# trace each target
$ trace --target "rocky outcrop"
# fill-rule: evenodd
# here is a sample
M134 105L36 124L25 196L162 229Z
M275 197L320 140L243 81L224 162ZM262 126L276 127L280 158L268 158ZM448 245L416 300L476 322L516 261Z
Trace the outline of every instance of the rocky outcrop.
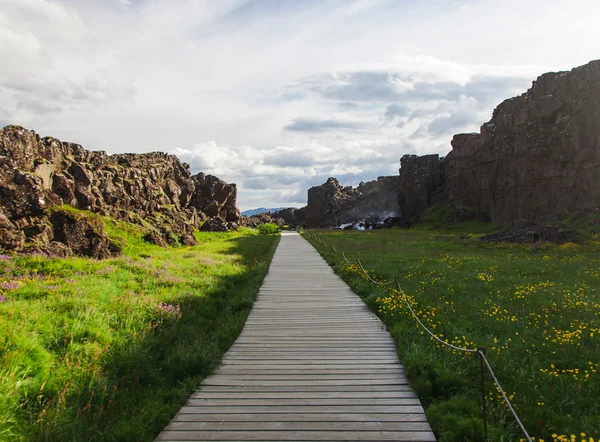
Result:
M308 228L321 228L334 227L346 224L360 222L374 225L379 223L383 224L386 219L398 216L398 200L399 177L379 177L376 181L361 182L357 188L347 187L342 187L335 178L329 178L325 184L311 188L308 192L308 203L306 209L307 218L306 223Z
M242 216L240 223L243 226L255 228L260 225L270 223L278 225L280 227L287 225L293 228L300 226L304 226L306 219L306 207L301 208L286 208L273 212L268 212L268 211L249 216Z
M285 225L292 227L302 226L306 220L306 206L301 208L285 208L275 212L272 212L271 215L274 219L282 219Z
M344 187L340 186L336 178L329 178L326 183L320 186L313 187L308 190L307 217L307 228L313 228L330 227L339 223L339 218L342 213L352 208L360 194L358 190L351 187Z
M214 176L201 173L192 177L193 182L195 185L195 191L192 196L189 206L195 208L202 213L211 218L215 217L219 217L231 224L238 223L240 219L240 212L236 205L237 193L237 189L235 184L229 184Z
M222 216L232 228L240 219L236 206L236 187L209 175L200 174L192 177L188 166L173 155L157 152L142 154L118 154L110 156L101 151L96 152L88 151L76 144L63 142L51 137L42 138L34 132L17 126L8 126L0 131L0 248L7 250L46 250L52 242L64 244L72 253L102 258L118 252L104 234L100 220L75 218L73 213L60 213L50 210L64 205L138 224L146 231L146 238L157 244L195 244L193 229L200 226L201 222L212 217ZM52 246L53 250L58 251L59 246Z

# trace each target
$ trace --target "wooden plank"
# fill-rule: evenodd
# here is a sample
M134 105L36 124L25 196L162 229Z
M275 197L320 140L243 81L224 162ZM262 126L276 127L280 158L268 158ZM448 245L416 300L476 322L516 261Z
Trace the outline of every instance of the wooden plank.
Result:
M226 412L235 414L254 413L265 413L269 414L284 413L318 413L335 415L341 413L395 413L399 414L404 413L412 414L417 413L422 413L423 409L420 405L392 406L338 406L334 407L330 406L289 406L283 407L278 405L274 406L250 406L241 406L219 407L217 411L220 413ZM210 407L194 406L186 406L181 408L180 413L199 414L214 413L215 409Z
M309 358L335 357L337 358L360 357L365 357L370 359L375 358L391 358L395 360L396 356L392 351L388 350L375 351L375 350L370 351L364 350L362 351L338 349L338 351L321 351L317 350L309 351L295 351L291 350L287 351L245 351L241 350L231 351L227 354L229 358L241 358L256 357L262 359L268 357L269 359L278 358L288 358L292 357Z
M267 364L263 364L247 363L249 364L235 363L223 365L217 370L226 369L229 370L242 370L246 369L266 371L267 370L345 370L370 372L372 370L399 370L404 371L403 367L398 363L388 364L375 364L371 363L357 364L311 364L304 361L300 361L294 364L279 364L275 362Z
M310 373L294 374L269 374L245 373L241 374L219 373L213 376L221 381L226 381L230 380L237 381L243 380L256 381L292 381L296 380L301 381L329 381L362 380L367 376L371 380L405 380L404 374L389 373L379 374L370 374L366 376L362 373L344 374L314 374Z
M392 379L363 379L341 380L267 380L231 379L221 379L219 376L212 379L206 379L202 385L215 385L232 386L292 386L296 387L311 386L339 386L362 385L404 385L408 384L407 380L402 378Z
M275 430L284 431L412 431L427 432L432 430L427 422L364 422L360 421L348 422L341 422L337 421L329 422L318 421L314 422L246 422L234 421L212 422L187 422L175 421L168 425L166 430L175 431L271 431Z
M383 399L377 398L359 398L355 399L347 398L282 398L260 399L207 399L199 397L189 399L185 406L221 407L226 406L279 406L283 407L296 406L329 406L334 408L340 406L360 405L377 406L393 406L420 405L418 398L387 398Z
M173 422L222 422L226 421L243 422L324 422L334 419L338 422L427 422L425 415L421 413L384 414L380 413L350 413L336 414L324 417L323 414L305 413L298 414L294 413L275 413L271 414L259 413L207 413L203 414L183 413L179 413L174 417Z
M339 441L355 441L364 440L384 442L411 441L415 442L418 441L431 442L436 441L431 432L399 431L289 431L177 431L167 431L162 432L157 440L162 441L196 441L201 440L234 441L280 441L284 440L297 441L309 440L320 441L336 440Z
M340 385L318 386L311 385L297 386L251 386L232 386L210 385L202 386L200 391L215 392L272 392L276 391L281 392L362 392L403 391L412 391L408 384L400 385Z
M298 399L336 398L363 399L376 398L380 399L389 398L416 398L415 394L411 391L352 392L322 392L318 391L312 392L219 392L201 391L192 394L191 399L197 398L210 399Z
M277 369L273 369L269 366L266 368L237 368L237 366L225 366L218 369L216 375L250 375L254 374L277 375L307 375L312 374L331 375L340 374L344 375L351 374L359 374L363 376L368 376L372 374L386 374L405 375L404 370L395 367L386 369L347 369L343 370L338 368L330 369L309 368L299 369L281 368Z

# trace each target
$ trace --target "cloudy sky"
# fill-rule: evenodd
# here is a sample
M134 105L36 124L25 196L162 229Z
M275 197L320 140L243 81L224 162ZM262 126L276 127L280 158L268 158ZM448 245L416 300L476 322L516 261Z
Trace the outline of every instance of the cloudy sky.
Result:
M598 30L600 2L596 0L303 0L0 0L0 126L15 124L96 150L127 152L169 151L190 164L193 172L211 173L239 185L239 206L243 208L305 205L307 189L335 175L345 185L397 173L399 159L403 154L448 153L453 133L478 130L501 100L524 92L536 76L548 71L569 69L600 57Z

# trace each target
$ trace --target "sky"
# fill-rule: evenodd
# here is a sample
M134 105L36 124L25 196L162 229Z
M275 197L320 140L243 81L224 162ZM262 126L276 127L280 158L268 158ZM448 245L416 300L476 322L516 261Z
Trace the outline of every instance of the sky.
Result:
M600 3L596 0L327 0L0 0L0 127L12 124L109 153L166 151L189 163L194 174L201 171L237 184L239 208L304 206L308 188L325 182L332 175L346 186L398 173L399 159L406 154L449 153L453 133L478 131L502 100L525 92L537 76L549 71L568 70L600 57L597 24L600 20Z

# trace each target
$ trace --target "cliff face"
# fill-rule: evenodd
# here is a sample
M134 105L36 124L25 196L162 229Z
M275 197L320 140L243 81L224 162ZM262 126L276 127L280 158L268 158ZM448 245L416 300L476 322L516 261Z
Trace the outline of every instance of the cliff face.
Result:
M445 175L444 172L443 162L438 155L427 155L423 156L409 155L405 155L401 160L398 191L398 200L399 212L405 220L410 221L414 220L423 210L442 199L439 189L444 182Z
M595 61L567 72L549 73L540 76L526 93L503 102L496 108L490 121L482 126L479 134L454 136L452 150L445 160L446 183L444 187L448 200L457 206L488 215L493 221L509 223L519 219L542 220L580 209L600 208L600 61Z
M27 249L63 255L73 253L102 257L112 254L116 250L109 250L100 220L83 219L72 211L55 209L63 204L139 224L147 231L146 239L162 245L173 243L194 244L193 228L206 218L222 216L232 228L239 219L239 212L235 206L236 188L216 178L202 174L191 176L187 165L181 163L177 157L161 153L108 155L104 152L90 152L76 144L63 142L51 137L40 138L36 133L17 126L8 126L0 130L0 238L0 248L11 250ZM63 226L94 224L79 234L81 240L75 245L69 228Z
M452 150L445 158L434 155L421 156L407 155L402 158L399 176L396 181L397 207L398 215L408 222L416 221L424 209L438 202L444 202L482 218L509 225L520 219L543 222L577 210L588 210L600 208L600 61L594 61L568 72L548 73L540 76L526 93L504 101L494 111L491 120L483 125L479 133L455 135L451 142ZM332 186L329 181L325 185L309 190L308 223L310 227L335 226L341 213L348 214L359 208L365 199L341 190L331 191Z

